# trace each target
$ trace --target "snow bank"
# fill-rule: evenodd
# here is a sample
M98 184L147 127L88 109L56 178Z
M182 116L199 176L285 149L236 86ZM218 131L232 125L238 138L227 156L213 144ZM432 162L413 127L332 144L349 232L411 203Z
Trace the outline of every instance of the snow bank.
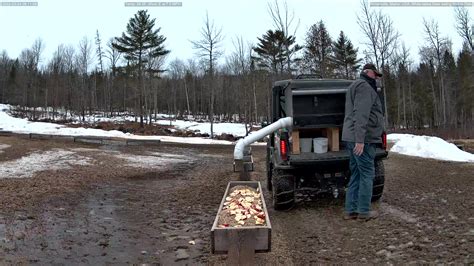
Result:
M394 143L394 145L390 151L406 155L449 161L466 162L474 162L474 154L463 151L457 148L456 145L449 143L442 139L437 137L425 136L420 136L408 134L388 134L387 140Z
M0 178L23 178L32 177L35 173L48 170L48 171L55 170L67 169L74 165L90 165L92 161L90 158L78 155L74 152L60 149L54 149L52 150L44 151L36 153L33 153L16 160L0 162Z
M234 143L230 141L207 139L209 138L195 137L186 137L160 136L143 136L130 134L115 130L106 131L106 130L87 128L70 128L65 126L52 123L36 122L31 122L26 119L16 118L11 116L6 112L10 109L9 105L0 104L0 129L7 131L11 131L17 133L32 133L56 135L82 136L115 137L133 139L143 139L160 140L163 142L197 144L210 144L233 145ZM195 123L189 122L194 126L200 126L199 123ZM229 133L235 128L230 127ZM184 126L187 124L183 123L181 124Z
M99 136L124 137L124 133L116 130L106 131L98 129L84 128L70 128L60 125L52 123L38 122L31 122L26 119L16 118L9 115L9 114L4 111L8 110L9 106L4 105L0 105L0 128L3 128L3 130L10 131L18 133L37 133L41 134L64 135L78 136L82 135Z

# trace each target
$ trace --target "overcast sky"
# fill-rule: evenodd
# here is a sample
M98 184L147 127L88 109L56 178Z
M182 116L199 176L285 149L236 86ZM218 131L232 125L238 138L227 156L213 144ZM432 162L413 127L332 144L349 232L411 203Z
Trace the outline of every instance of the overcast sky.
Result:
M88 36L92 41L98 29L104 42L112 37L118 36L125 30L128 20L141 8L133 7L125 7L123 0L38 0L38 7L14 7L0 6L0 50L6 49L10 57L17 57L23 48L30 47L36 38L42 38L46 46L43 55L43 61L47 61L60 43L76 45L83 36ZM196 40L200 38L200 31L207 10L211 19L221 28L225 38L223 48L228 55L234 48L232 41L236 36L242 36L246 41L255 43L259 37L269 29L273 29L271 18L268 14L268 0L182 0L182 7L146 7L161 29L161 33L167 38L166 47L172 51L168 58L168 62L174 58L187 59L196 55L189 40ZM334 40L342 29L359 49L359 56L362 57L364 38L356 21L357 14L360 10L360 1L327 0L323 1L311 0L287 0L288 5L299 22L299 27L296 34L298 43L302 44L306 32L310 26L320 20L324 21ZM394 25L402 35L402 40L411 50L412 59L418 60L418 47L424 42L422 24L423 18L433 18L438 21L442 34L451 38L455 53L461 48L462 40L456 33L454 26L454 12L452 7L385 7L381 9L393 19ZM474 13L472 5L469 9L472 18Z

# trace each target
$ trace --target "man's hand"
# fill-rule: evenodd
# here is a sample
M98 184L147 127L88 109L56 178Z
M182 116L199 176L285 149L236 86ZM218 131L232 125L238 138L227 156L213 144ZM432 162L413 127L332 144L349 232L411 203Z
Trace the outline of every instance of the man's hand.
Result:
M362 155L364 148L364 143L356 143L354 149L353 148L353 153L357 156L358 156Z

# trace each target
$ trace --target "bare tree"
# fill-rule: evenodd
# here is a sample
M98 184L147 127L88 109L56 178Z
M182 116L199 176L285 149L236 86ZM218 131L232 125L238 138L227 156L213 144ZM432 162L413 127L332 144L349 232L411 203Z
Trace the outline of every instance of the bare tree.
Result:
M404 71L405 76L404 76L406 84L408 88L408 100L410 112L410 121L411 121L410 125L413 123L414 119L413 102L412 83L411 79L410 74L412 71L412 66L413 62L410 58L410 52L408 48L406 47L404 43L402 44L401 53L401 64ZM405 90L403 90L403 112L405 127L408 128L409 124L407 123L406 110L406 103Z
M100 73L104 73L104 68L103 59L105 56L105 54L102 47L102 41L98 30L96 30L95 45L96 43L96 53L98 61Z
M256 88L254 60L253 55L252 57L253 48L251 44L245 44L243 39L240 35L233 39L234 50L228 59L228 64L232 69L233 74L237 76L238 82L238 89L241 100L239 102L239 111L243 110L247 135L251 127L247 127L248 123L250 126L252 119L252 112L254 116L254 122L258 123L258 113Z
M290 36L295 36L297 31L300 24L300 19L295 23L295 16L294 11L290 11L287 4L286 0L284 2L282 8L280 5L278 0L274 0L273 4L269 2L268 5L268 12L270 15L273 22L274 27L278 30L282 31L285 38L289 40ZM292 74L291 61L292 63L291 57L300 49L294 50L290 49L290 44L286 42L285 49L286 49L288 73Z
M436 68L438 75L438 83L440 95L441 107L442 114L443 120L443 124L446 124L447 119L446 108L446 95L444 83L444 75L442 65L443 56L449 45L449 40L441 35L437 21L423 19L423 23L425 38L428 44L428 47L433 55L436 62Z
M408 128L407 113L406 107L407 97L408 97L409 106L411 115L411 121L413 121L412 94L411 87L412 87L410 75L411 69L413 62L410 58L410 52L408 48L403 43L399 50L394 53L392 61L394 64L394 68L398 72L397 83L398 83L397 88L397 125L401 125L401 115L403 115L403 124L405 128ZM408 89L408 96L405 94Z
M43 52L45 47L44 43L41 38L37 38L34 42L30 50L33 62L32 77L33 100L34 109L33 115L33 119L37 118L36 117L36 113L37 97L39 90L39 83L38 79L39 73L39 65L42 60L41 56Z
M76 57L76 61L78 65L78 69L81 76L81 84L80 101L80 105L83 122L85 119L85 115L86 99L85 94L88 94L89 104L89 112L91 113L92 106L90 93L88 93L88 76L89 68L92 63L92 46L90 41L85 35L79 43L79 51Z
M214 74L218 58L222 55L221 45L223 40L222 28L218 29L214 24L214 22L209 20L208 14L206 11L206 16L204 21L204 25L201 30L201 39L196 41L191 41L193 48L198 51L198 56L204 59L208 70L210 97L210 106L211 138L215 137L214 136L213 130L214 110L214 97L215 99L214 90Z
M458 33L470 47L472 52L473 50L474 52L474 23L470 20L472 20L466 7L457 7L455 10L456 25L455 25Z
M102 40L100 37L99 31L97 29L96 31L95 42L96 48L95 53L96 51L96 56L98 61L98 65L96 68L98 67L97 73L94 76L95 90L95 94L97 98L97 86L102 87L102 93L103 97L101 102L103 107L108 106L107 101L108 97L104 96L107 95L107 83L105 82L104 61L105 53L102 44ZM99 78L99 83L98 81Z
M107 89L106 96L108 100L109 105L108 108L109 113L110 111L110 116L114 115L113 114L113 93L111 92L115 91L115 81L114 83L117 73L117 64L121 57L121 53L113 46L114 38L110 38L106 45L106 50L104 56L106 58L109 60L109 65L111 72L111 74L107 80Z
M392 56L400 36L394 27L391 18L387 15L383 14L380 10L378 12L369 10L369 5L367 1L361 0L361 14L358 15L357 20L358 25L368 41L365 43L370 49L368 50L369 54L368 55L374 59L377 67L383 71L388 59ZM384 90L383 97L384 95L385 122L388 124L387 99L385 89L385 81L382 79Z
M112 71L112 76L115 76L117 69L117 64L121 57L121 53L113 46L114 38L110 38L108 42L107 43L107 48L105 56L109 61L109 65Z
M74 46L70 45L69 45L64 48L64 55L65 65L67 76L67 81L66 85L67 89L66 96L66 110L68 110L72 113L72 105L73 93L72 89L75 83L74 80L74 73L78 67L77 68L76 61L76 54Z
M57 48L47 66L47 71L49 72L50 78L49 80L50 84L46 84L44 91L44 106L46 111L46 115L49 119L49 111L48 106L51 106L53 108L52 117L54 121L56 110L59 106L59 97L58 95L61 89L61 83L63 74L66 72L65 51L65 46L61 43Z
M186 107L187 107L186 111L189 115L190 111L190 104L189 97L188 88L186 80L186 74L187 72L185 63L181 60L177 58L176 59L172 61L169 65L171 77L174 79L178 80L182 80L183 82L184 89L186 101Z
M24 108L28 107L31 103L31 102L29 95L30 90L31 92L32 82L32 74L34 67L34 59L32 53L30 49L23 49L20 54L19 57L19 64L23 73L24 73L23 76L20 81L21 81L22 96L22 100L21 103Z

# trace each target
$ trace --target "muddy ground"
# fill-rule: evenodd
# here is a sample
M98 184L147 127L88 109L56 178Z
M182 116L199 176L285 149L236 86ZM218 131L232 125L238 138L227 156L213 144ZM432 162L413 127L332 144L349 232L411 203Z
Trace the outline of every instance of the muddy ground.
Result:
M3 178L0 169L0 264L87 264L91 265L114 264L225 264L226 256L210 255L210 229L227 182L238 177L232 171L232 146L165 145L142 147L101 146L39 140L26 140L13 137L0 137L0 144L5 144L0 154L0 167L30 154L51 151L73 151L80 158L90 158L87 165L71 164L68 169L40 171L28 178ZM288 212L269 211L272 224L272 252L256 255L258 264L272 264L295 265L314 263L410 263L439 262L474 263L474 164L445 162L391 154L386 163L386 189L382 200L373 206L383 214L376 220L365 222L342 220L342 199L319 199L309 202L300 202L297 207ZM256 147L254 151L256 170L252 175L252 179L264 181L264 147ZM151 158L158 160L163 159L163 164L150 167L132 163L126 158ZM266 192L266 204L271 206L270 194Z

